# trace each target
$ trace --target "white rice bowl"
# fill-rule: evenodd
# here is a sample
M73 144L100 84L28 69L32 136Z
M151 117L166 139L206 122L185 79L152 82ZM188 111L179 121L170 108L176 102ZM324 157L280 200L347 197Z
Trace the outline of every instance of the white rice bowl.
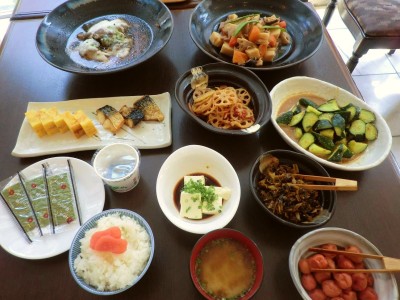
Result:
M151 242L150 237L143 226L131 217L115 213L100 218L97 222L97 226L85 232L84 238L80 239L81 246L80 247L81 253L75 258L73 266L76 274L88 284L100 291L112 291L124 288L131 285L137 277L141 274L149 259L151 251ZM121 254L116 254L109 252L104 252L93 250L90 246L90 241L92 236L95 232L104 230L117 225L121 230L121 238L127 240L128 244L125 252Z

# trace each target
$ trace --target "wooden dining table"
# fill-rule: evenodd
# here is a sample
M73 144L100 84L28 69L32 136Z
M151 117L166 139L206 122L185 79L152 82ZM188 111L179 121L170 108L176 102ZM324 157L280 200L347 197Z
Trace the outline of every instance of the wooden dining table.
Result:
M145 218L153 231L155 240L155 252L153 260L145 276L132 288L111 298L121 299L202 299L192 282L189 270L189 261L192 249L201 235L186 232L176 227L165 217L158 204L155 187L158 173L163 163L170 154L181 147L192 144L202 145L214 149L227 158L237 172L240 181L241 197L238 209L234 217L226 227L240 231L257 244L263 256L264 274L261 286L253 299L291 300L300 298L289 273L288 260L291 248L298 238L310 231L292 228L279 223L266 214L253 197L250 189L249 176L250 168L258 156L266 151L274 149L290 149L269 121L258 133L245 136L236 136L215 134L200 126L181 110L175 99L174 90L177 79L190 68L214 62L195 46L189 35L189 21L192 9L173 9L172 13L174 20L174 32L166 47L148 61L125 71L99 76L89 76L67 73L48 64L41 58L35 47L35 35L42 18L17 18L12 21L0 49L0 181L36 162L49 156L23 158L13 157L11 153L15 145L28 103L35 102L67 101L76 99L170 93L172 104L172 144L165 148L141 150L140 181L137 187L127 193L116 193L105 187L105 209L122 208L134 211ZM399 257L400 214L400 179L399 168L391 153L380 165L365 171L349 172L326 168L328 173L334 177L358 180L358 192L338 192L336 208L333 217L324 227L338 227L351 230L365 237L380 249L385 256ZM0 253L0 299L96 299L100 297L88 293L78 286L71 275L68 265L68 252L44 259L33 260L16 257L1 248ZM295 76L309 76L335 84L359 96L352 78L326 30L321 47L311 58L297 65L274 71L255 72L270 90L282 80ZM94 151L83 151L52 156L67 155L90 163ZM398 283L400 277L395 275Z

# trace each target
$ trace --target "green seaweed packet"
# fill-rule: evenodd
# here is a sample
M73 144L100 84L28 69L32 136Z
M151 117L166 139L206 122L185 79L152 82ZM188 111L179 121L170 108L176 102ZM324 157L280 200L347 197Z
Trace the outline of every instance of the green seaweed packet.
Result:
M36 239L43 235L37 218L34 212L32 205L29 200L25 188L21 182L18 174L0 182L0 194L3 201L12 215L18 226L24 234L27 239L30 243Z
M72 172L68 164L64 166L52 166L46 163L43 166L45 170L45 183L47 187L50 205L49 206L51 212L52 222L54 225L56 233L63 232L70 229L70 225L78 223L82 224L79 210L77 197L75 189L75 183L73 177L71 176Z
M49 208L50 202L48 195L47 186L45 183L45 169L43 167L39 169L35 168L35 170L30 172L29 175L19 172L21 181L24 186L27 193L28 199L31 203L37 218L43 234L54 234L55 232L54 227L51 216L51 212Z

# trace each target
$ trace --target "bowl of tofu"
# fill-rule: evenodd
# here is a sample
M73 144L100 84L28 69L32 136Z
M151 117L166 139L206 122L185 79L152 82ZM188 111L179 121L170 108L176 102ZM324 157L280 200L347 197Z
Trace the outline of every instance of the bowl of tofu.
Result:
M158 174L156 186L156 192L159 205L166 218L177 227L185 231L197 234L204 234L217 229L225 227L232 219L236 213L239 205L241 192L239 179L235 170L227 159L222 155L214 150L204 146L198 145L189 145L180 148L173 152L164 162Z

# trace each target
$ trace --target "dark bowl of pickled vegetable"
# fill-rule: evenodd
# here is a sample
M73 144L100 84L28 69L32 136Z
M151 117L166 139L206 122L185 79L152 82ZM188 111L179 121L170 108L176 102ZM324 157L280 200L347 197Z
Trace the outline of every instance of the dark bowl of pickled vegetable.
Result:
M336 200L337 196L335 191L307 189L298 185L321 184L307 179L303 179L301 175L312 175L329 177L328 172L316 161L303 154L287 150L273 150L264 153L256 160L251 169L250 174L250 185L252 193L255 199L260 205L263 210L274 219L288 226L302 229L319 227L327 223L331 218L335 210Z

